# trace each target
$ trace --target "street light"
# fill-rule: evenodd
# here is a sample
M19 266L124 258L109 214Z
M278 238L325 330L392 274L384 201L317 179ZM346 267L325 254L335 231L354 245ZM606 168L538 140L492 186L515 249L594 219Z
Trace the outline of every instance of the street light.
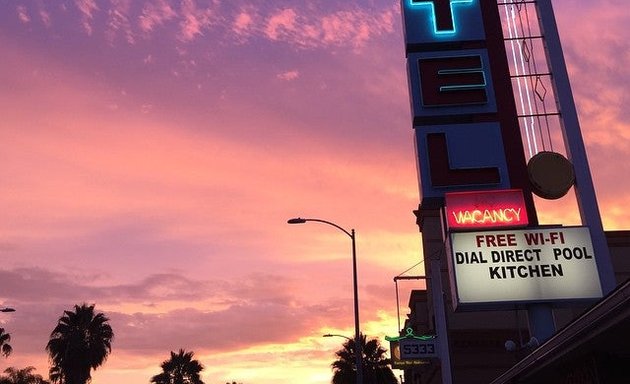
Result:
M298 218L288 219L287 224L302 224L308 222L316 222L326 224L334 227L341 231L351 238L352 246L352 256L353 278L354 308L355 336L355 348L357 384L363 384L363 355L360 337L359 314L358 296L357 273L356 251L355 234L354 228L349 231L338 225L332 222L320 219L310 218Z
M340 337L344 338L348 340L354 340L351 338L343 335L337 334L324 334L323 337Z

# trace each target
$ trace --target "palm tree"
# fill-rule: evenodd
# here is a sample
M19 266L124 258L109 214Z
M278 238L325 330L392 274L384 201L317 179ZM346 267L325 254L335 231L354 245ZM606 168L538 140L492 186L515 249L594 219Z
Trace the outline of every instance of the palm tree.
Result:
M49 370L49 378L52 383L61 384L63 384L63 374L58 366L54 365L52 365Z
M14 367L9 367L4 371L7 375L0 378L0 384L49 384L49 382L43 379L41 375L34 374L35 367L29 366L22 369L18 369Z
M362 347L363 357L363 378L364 384L397 384L398 382L391 368L387 365L389 361L385 356L387 350L381 346L377 338L366 342L366 336L360 333L360 342ZM343 348L336 352L337 360L332 363L333 373L332 384L356 384L356 376L355 339L349 339L343 344Z
M7 357L11 354L12 350L11 344L7 344L11 341L11 337L9 333L5 333L5 329L4 328L0 328L0 354L5 355L3 356Z
M57 325L51 333L49 342L46 347L52 364L51 373L56 374L54 381L65 384L85 384L91 380L91 369L96 369L105 362L111 350L111 345L114 335L111 327L108 323L108 318L102 313L95 314L93 305L82 304L74 306L74 311L64 311L64 315L60 318Z
M178 353L170 352L171 355L169 360L165 360L161 365L162 373L159 374L152 377L150 381L157 384L205 384L200 378L200 372L205 368L195 359L193 359L194 351L186 352L181 348Z

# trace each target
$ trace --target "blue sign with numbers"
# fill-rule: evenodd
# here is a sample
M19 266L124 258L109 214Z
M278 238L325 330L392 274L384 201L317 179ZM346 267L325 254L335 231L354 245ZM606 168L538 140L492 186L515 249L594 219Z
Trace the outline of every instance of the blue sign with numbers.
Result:
M438 357L438 347L437 338L432 339L428 340L422 340L409 338L407 339L403 339L399 341L400 349L400 358L404 360L405 359L412 359L423 358Z

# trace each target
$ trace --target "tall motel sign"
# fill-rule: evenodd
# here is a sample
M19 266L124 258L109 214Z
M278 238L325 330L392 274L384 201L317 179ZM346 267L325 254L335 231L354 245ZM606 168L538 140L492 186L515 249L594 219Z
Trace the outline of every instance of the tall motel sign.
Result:
M430 342L441 363L443 384L452 382L446 323L441 270L444 264L436 255L442 254L446 258L453 308L457 311L498 310L518 307L527 309L531 334L543 342L555 333L551 309L556 305L597 299L614 289L614 277L555 21L551 0L401 0L409 88L421 203L417 215L423 238L423 250L436 322L436 336L429 341L404 341L419 346ZM582 221L582 226L539 225L533 194L543 199L556 200L566 195L573 188ZM564 154L555 151L553 143L561 138Z

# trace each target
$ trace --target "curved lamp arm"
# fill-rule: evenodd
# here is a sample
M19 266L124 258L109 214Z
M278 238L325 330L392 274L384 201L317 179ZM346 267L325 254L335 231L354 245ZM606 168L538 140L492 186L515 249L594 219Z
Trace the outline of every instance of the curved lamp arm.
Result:
M310 221L311 222L317 222L329 225L334 227L340 230L350 237L352 239L354 239L354 230L348 231L342 227L332 222L326 220L314 218L301 218L297 217L299 218L293 218L288 220L287 223L290 224L302 224Z
M353 341L355 340L351 338L340 334L324 334L323 337L341 337L351 341Z

